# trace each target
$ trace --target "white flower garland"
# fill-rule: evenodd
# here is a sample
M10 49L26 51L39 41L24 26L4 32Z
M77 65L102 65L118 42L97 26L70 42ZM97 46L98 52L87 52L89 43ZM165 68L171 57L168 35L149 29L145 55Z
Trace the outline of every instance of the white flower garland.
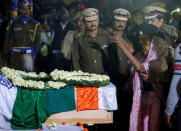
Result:
M101 86L106 85L110 83L110 80L109 76L105 75L93 74L95 73L90 73L79 71L67 72L69 71L59 70L56 69L50 74L53 79L53 80L57 80L65 82L69 84L81 85L84 86L84 85L89 86Z
M14 85L17 86L26 88L37 89L49 89L54 88L52 89L57 89L67 86L66 83L61 82L57 82L49 81L46 83L40 80L39 81L31 80L32 79L28 80L23 79L23 77L30 78L39 78L37 79L44 78L48 78L48 75L47 74L43 72L39 73L39 75L36 74L36 72L31 72L27 73L23 71L16 70L5 67L1 68L1 70L2 74L6 76L7 78L11 80Z
M48 127L50 130L54 130L57 129L57 124L54 122L53 122L49 124Z

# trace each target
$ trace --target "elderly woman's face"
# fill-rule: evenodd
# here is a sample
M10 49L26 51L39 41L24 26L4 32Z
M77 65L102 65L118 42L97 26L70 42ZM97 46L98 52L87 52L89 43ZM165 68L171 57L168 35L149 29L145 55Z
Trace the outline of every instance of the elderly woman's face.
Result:
M144 55L148 56L146 55L148 55L151 43L150 37L147 35L141 35L139 38L139 42L141 45L143 49Z

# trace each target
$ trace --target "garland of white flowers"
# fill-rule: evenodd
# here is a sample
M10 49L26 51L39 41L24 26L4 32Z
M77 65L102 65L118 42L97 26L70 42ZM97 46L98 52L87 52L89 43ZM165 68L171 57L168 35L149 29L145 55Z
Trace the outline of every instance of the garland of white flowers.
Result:
M92 73L90 73L79 71L67 72L69 71L59 70L55 69L50 75L53 79L54 80L58 80L66 83L69 84L81 86L102 86L106 85L110 83L110 79L109 76L105 75L101 75Z
M6 76L6 77L12 81L13 85L20 87L35 89L49 89L54 88L52 89L57 89L67 86L67 84L63 82L58 82L48 81L46 84L45 82L40 80L41 79L44 79L50 77L45 73L43 72L39 73L39 75L34 72L28 72L16 70L5 67L1 68L1 70L2 74ZM36 79L40 79L37 81L33 80L31 80L32 78ZM29 80L23 79L25 78L29 78Z

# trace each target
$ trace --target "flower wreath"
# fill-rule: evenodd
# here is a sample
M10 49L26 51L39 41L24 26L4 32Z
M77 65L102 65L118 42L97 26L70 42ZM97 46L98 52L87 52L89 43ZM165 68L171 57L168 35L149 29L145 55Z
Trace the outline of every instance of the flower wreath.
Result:
M80 86L90 86L97 87L104 86L110 83L110 79L109 76L105 75L101 75L92 73L90 73L79 71L67 72L69 71L59 70L55 69L54 71L50 73L50 76L54 79L52 80L58 81L56 80L63 82L64 82L71 85Z
M42 72L38 74L35 73L37 72L28 72L16 70L5 67L1 68L1 70L2 74L6 76L7 78L11 80L12 83L16 86L25 88L38 89L52 89L50 88L57 89L62 88L67 86L67 84L62 82L46 81L42 81L49 78L49 75L45 74L47 73Z

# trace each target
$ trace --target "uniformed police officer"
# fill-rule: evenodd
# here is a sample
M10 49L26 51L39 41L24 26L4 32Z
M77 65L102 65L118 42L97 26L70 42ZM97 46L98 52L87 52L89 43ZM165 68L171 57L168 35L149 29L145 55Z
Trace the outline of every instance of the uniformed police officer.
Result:
M160 73L159 77L160 81L163 80L164 80L164 82L160 82L164 87L163 93L163 97L166 98L168 94L169 89L169 85L170 85L173 73L174 55L174 53L175 43L178 38L178 35L177 30L174 26L168 25L164 23L164 14L167 12L163 7L155 6L156 5L152 6L152 5L144 8L145 16L145 20L146 20L148 24L152 24L156 26L158 29L158 35L162 37L165 41L166 44L169 45L167 58L166 59L168 66L168 70L166 72L162 73ZM162 124L161 128L166 128L163 125L165 124ZM164 130L166 129L161 129Z
M113 12L113 31L110 31L109 33L110 35L114 35L114 33L119 34L120 38L121 36L127 44L127 45L130 50L130 52L133 52L133 49L131 43L128 39L125 32L128 24L128 22L130 15L128 11L124 9L120 8L119 9L115 9ZM117 66L117 72L116 69L114 73L118 73L127 74L128 70L129 70L128 67L129 62L124 54L121 49L114 44L110 44L109 48L108 49L110 50L108 50L110 62L109 63L111 66L111 68ZM118 53L113 53L116 52ZM114 70L110 71L111 72Z
M152 24L156 26L163 35L164 39L165 39L167 44L173 47L175 47L174 41L175 43L178 38L178 33L177 29L173 26L165 24L164 21L164 13L168 12L163 8L155 6L148 6L144 8L145 16L145 20L146 20L148 24Z
M83 11L83 19L85 23L85 33L84 33L77 39L73 45L72 50L72 57L73 69L76 70L81 70L85 72L101 74L106 74L106 49L108 45L108 37L106 31L102 30L104 29L99 28L99 13L97 9L91 8L87 8L87 9Z
M129 108L132 106L128 104L131 103L131 99L131 98L123 88L127 79L127 75L129 74L130 66L131 68L130 63L122 50L116 44L111 42L111 43L108 48L109 64L109 74L112 81L116 86L117 88L117 97L119 109L118 111L114 112L114 124L115 130L128 130L129 120ZM123 39L123 41L127 46L127 47L132 54L134 50L130 41L128 40L126 32L126 27L128 26L128 22L130 17L130 13L126 10L122 8L118 8L113 11L113 29L114 30L110 31L110 37L116 34Z
M29 71L33 71L34 69L34 60L39 50L40 45L39 28L38 30L39 23L35 20L33 20L30 16L30 9L32 4L27 0L21 0L23 1L19 2L19 7L20 17L14 18L11 21L7 28L3 50L3 58L6 62L8 60L8 65L12 68L20 70Z

